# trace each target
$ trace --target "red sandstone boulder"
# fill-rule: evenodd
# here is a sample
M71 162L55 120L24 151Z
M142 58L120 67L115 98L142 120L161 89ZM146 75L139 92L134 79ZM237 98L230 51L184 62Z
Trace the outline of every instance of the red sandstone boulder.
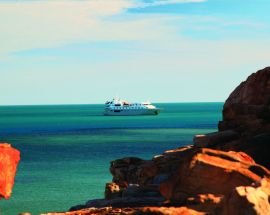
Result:
M270 191L270 183L269 179L263 178L260 182L255 184L252 186L244 186L236 187L224 200L221 208L217 210L217 214L228 215L226 214L235 215L242 215L246 214L263 215L270 214L270 205L269 201Z
M12 188L14 184L14 180L16 172L16 169L20 159L20 152L17 150L11 147L11 145L6 143L1 143L0 146L0 198L4 198L7 199L11 196Z
M180 164L177 172L167 181L160 185L160 192L164 197L173 202L179 202L183 203L191 196L202 194L227 195L233 189L238 186L247 186L260 180L265 176L269 177L270 173L267 169L259 165L255 164L253 160L247 155L243 153L229 152L224 152L205 148L199 150Z

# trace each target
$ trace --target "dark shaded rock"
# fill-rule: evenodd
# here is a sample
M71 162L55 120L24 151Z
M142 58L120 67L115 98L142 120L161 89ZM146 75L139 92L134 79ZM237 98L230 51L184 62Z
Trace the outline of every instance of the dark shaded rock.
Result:
M195 135L193 140L194 146L199 147L208 147L212 146L229 141L236 139L239 137L239 133L233 130L227 130L220 132L216 132L210 133L203 135Z
M122 195L122 191L119 186L118 184L114 183L107 183L105 187L105 199L107 200L112 199L117 197L121 197Z
M168 174L160 174L156 175L153 179L153 184L155 185L159 185L163 182L167 180L168 180L169 176Z
M130 185L129 187L124 190L123 191L122 196L123 198L132 197L161 197L161 195L158 190L158 187L152 188L154 187L142 187L138 185Z
M85 205L83 204L79 204L81 205L76 205L71 207L69 210L70 211L78 211L85 208ZM50 213L49 212L49 214L50 214Z
M141 159L134 157L126 157L128 158L124 158L116 160L111 162L110 171L113 176L113 182L117 183L120 187L127 187L129 183L131 183L136 184L138 181L137 168L145 161Z
M270 166L269 151L270 153L270 133L266 133L264 134L260 134L248 139L248 140L241 145L240 150L244 151L251 156L252 156L257 163L262 164L266 167L269 168Z
M113 182L117 183L121 188L125 189L131 184L137 184L142 187L153 185L157 183L158 178L162 180L162 176L168 178L170 174L178 169L179 161L184 160L186 156L193 152L192 146L184 146L186 147L181 147L177 149L165 151L162 155L157 155L151 160L145 160L134 158L125 158L116 160L111 162L110 170L113 176Z
M110 207L108 206L117 207L135 207L154 206L160 206L164 205L165 198L161 196L157 197L147 197L143 196L137 197L133 197L127 196L129 197L123 198L119 197L114 199L109 200L101 199L97 199L88 201L84 206L84 208L90 208L92 207L97 208Z

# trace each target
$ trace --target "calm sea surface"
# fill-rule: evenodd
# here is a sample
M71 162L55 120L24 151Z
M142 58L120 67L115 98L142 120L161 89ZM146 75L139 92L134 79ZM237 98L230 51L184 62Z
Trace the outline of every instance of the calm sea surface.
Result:
M83 203L90 199L103 197L105 183L111 181L111 176L109 172L109 161L126 156L136 156L149 159L154 155L159 154L166 150L190 144L195 134L217 131L217 123L221 118L222 103L169 103L167 104L155 104L164 109L159 116L102 116L103 105L69 105L47 106L0 106L0 142L8 142L21 151L21 160L19 165L12 196L9 200L0 200L0 215L15 215L21 212L30 212L34 214L52 211L67 211L71 206Z

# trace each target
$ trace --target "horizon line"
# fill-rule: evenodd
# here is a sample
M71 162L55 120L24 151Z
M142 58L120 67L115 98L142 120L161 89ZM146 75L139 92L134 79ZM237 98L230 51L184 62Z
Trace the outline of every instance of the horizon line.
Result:
M49 104L44 103L42 104L0 104L0 107L9 106L53 106L70 105L103 105L106 103L53 103L47 103ZM172 104L181 103L185 104L192 103L225 103L225 101L183 101L181 102L150 102L153 104Z

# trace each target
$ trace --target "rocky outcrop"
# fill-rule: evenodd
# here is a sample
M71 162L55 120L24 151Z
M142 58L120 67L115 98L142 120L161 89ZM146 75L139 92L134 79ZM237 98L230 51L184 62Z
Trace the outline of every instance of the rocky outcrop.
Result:
M197 151L191 158L187 158L185 162L181 162L177 172L171 176L169 180L160 184L160 193L172 202L185 202L187 198L203 194L213 194L218 196L225 195L231 192L232 189L238 186L247 186L259 180L264 176L269 177L270 173L267 169L262 166L256 164L250 157L243 153L229 152L223 152L205 148Z
M266 214L270 214L270 205L269 201L270 191L270 183L269 179L265 178L264 177L261 181L256 183L251 186L243 186L237 187L223 200L221 208L216 211L224 215L228 214L232 215L251 214L262 214L262 215Z
M269 109L270 99L270 66L264 69L250 75L247 80L243 82L234 90L226 101L224 105L223 112L223 121L219 125L219 129L222 130L234 129L236 128L241 131L247 133L251 131L259 131L262 126L269 123L270 115ZM256 127L250 126L251 121L253 125L258 123L260 127L254 128Z
M270 168L269 151L270 147L269 143L270 139L270 67L268 67L255 73L248 77L248 79L240 84L231 94L224 104L223 113L223 119L218 126L220 132L229 131L233 131L238 133L238 136L229 142L221 143L218 141L210 147L216 148L220 150L226 150L243 151L253 157L256 162Z
M186 159L186 156L190 155L194 153L192 146L186 146L174 150L170 150L166 151L161 155L154 156L152 160L144 160L140 159L140 160L133 158L125 158L116 160L111 162L110 171L113 176L113 182L117 183L120 187L124 188L131 184L137 184L141 186L146 188L157 189L159 184L164 181L167 180L170 174L178 169L178 165Z
M193 140L194 144L176 149L166 151L162 154L154 157L150 160L144 160L135 157L123 158L111 162L110 171L113 176L112 182L106 184L105 193L105 199L91 200L85 204L76 206L71 208L72 212L65 213L70 215L79 214L219 214L223 215L230 214L259 214L263 215L270 214L269 202L270 198L270 174L269 170L270 165L269 154L270 144L270 67L253 74L236 88L224 104L223 119L218 125L219 131L208 134L196 135ZM83 208L93 208L83 210Z
M86 208L102 208L111 207L115 208L140 207L144 207L155 206L167 208L168 214L172 207L179 208L185 206L187 209L196 211L200 213L216 213L221 207L225 198L229 197L234 189L238 187L249 186L261 180L265 177L270 177L270 171L261 165L256 164L252 158L243 152L227 152L215 150L207 148L196 148L188 146L177 149L166 151L162 155L156 156L151 160L146 160L131 158L125 158L112 161L110 169L113 175L113 182L106 184L105 193L105 199L90 200L84 205L76 206L70 209L74 211ZM143 173L148 172L148 174Z
M12 189L14 184L14 180L18 163L19 163L20 157L20 152L17 150L11 147L11 145L6 143L0 143L0 198L3 198L8 199L11 195Z

